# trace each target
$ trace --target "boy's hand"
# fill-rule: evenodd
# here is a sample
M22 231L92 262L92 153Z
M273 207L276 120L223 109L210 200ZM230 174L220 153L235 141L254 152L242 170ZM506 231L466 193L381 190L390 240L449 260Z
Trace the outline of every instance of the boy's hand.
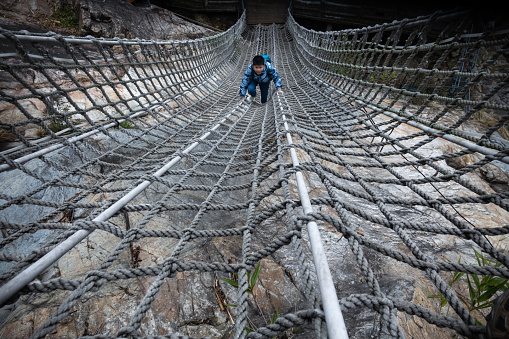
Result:
M284 93L282 89L278 89L278 94L283 94Z

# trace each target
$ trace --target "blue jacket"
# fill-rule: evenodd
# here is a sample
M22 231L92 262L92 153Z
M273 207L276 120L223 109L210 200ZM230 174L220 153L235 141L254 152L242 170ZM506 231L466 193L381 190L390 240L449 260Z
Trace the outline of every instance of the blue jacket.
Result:
M267 83L274 80L275 87L278 88L282 87L282 82L280 77L274 67L269 62L265 62L265 66L264 69L260 75L256 74L251 64L247 69L243 77L240 87L239 96L245 96L249 83L253 80L258 84L263 83Z

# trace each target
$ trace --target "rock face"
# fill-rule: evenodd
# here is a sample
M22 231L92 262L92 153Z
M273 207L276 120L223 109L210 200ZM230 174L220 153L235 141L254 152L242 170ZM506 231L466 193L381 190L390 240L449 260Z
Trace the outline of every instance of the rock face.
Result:
M135 6L124 0L61 0L57 1L43 0L8 0L0 2L0 9L3 13L2 17L11 21L0 22L0 26L13 30L25 29L32 32L37 32L48 30L81 36L90 35L108 38L132 38L159 40L184 40L198 38L215 34L212 30L189 22L158 6ZM55 20L49 17L62 8L71 8L79 11L79 27L75 27L73 31L68 28L55 25Z
M234 331L233 320L238 315L235 305L237 298L236 289L220 278L235 279L227 274L188 271L173 273L161 288L139 330L140 335L147 336L159 333L171 333L193 337L232 338ZM102 285L100 289L86 294L66 319L51 333L50 337L78 337L100 333L113 335L127 323L152 282L153 277L141 277L133 279L118 280ZM286 246L260 261L261 271L248 311L250 320L254 326L265 326L276 313L283 314L301 309L306 298L302 293L299 276L303 263L296 259L291 247ZM382 291L389 297L414 302L440 314L439 303L427 297L425 281L421 272L397 261L390 260L375 252L365 249L364 255L378 280ZM0 337L21 338L30 336L57 308L70 294L66 291L55 291L50 293L26 295L1 309ZM108 232L96 231L63 257L41 277L42 281L55 278L78 279L98 266L115 247L119 240ZM370 293L355 263L356 258L342 234L326 223L318 223L332 274L340 297L358 293ZM179 239L147 238L137 242L118 257L111 269L116 270L160 265ZM186 261L236 263L241 256L241 236L196 239L181 256ZM454 262L471 254L470 244L455 241L455 237L446 235L433 237L421 236L416 232L412 234L419 247L433 253L434 246L443 249L437 259ZM358 312L346 312L345 317L351 337L357 339L378 337L376 313L366 310ZM433 337L439 339L449 339L451 335L447 329L441 329L401 312L398 316L398 323L408 337ZM253 234L252 250L267 246L288 227L282 215L276 214L261 224ZM460 209L466 218L486 227L507 223L509 218L505 212L492 205ZM359 218L359 235L411 255L393 234L376 224L368 225ZM194 218L194 211L168 211L163 217L153 218L147 228L182 230ZM242 227L244 215L217 210L207 217L206 224L209 229L218 229ZM440 217L425 209L401 206L393 208L392 213L418 223L435 223ZM0 176L0 191L8 193L13 190L20 194L31 189L31 185L15 172L9 172L13 177ZM31 243L21 242L12 244L12 254L25 254L52 236L52 232L39 232L29 239ZM162 199L168 187L155 183L133 201L138 206ZM13 221L28 222L46 211L26 211L14 208L2 212L2 217ZM314 174L305 173L305 180L309 183L311 199L326 196L319 178ZM286 334L288 338L301 339L316 338L312 325L295 327ZM43 200L63 202L75 194L75 190L67 189L54 194L49 189L38 198ZM48 178L58 174L36 159L27 166ZM179 203L199 203L204 197L192 191L179 195ZM437 140L426 147L430 157L435 156L447 149L447 144ZM77 163L83 160L65 148L51 157ZM230 192L224 203L246 200L248 195L248 189ZM350 198L349 203L374 214L380 213L372 204ZM90 141L97 150L106 151L111 147L107 138L97 137ZM284 199L280 191L264 199L261 208L274 205ZM482 189L490 191L489 186L476 173L470 173L469 180ZM108 193L89 196L85 203L101 202L110 198ZM129 225L138 224L144 216L144 212L129 213ZM396 197L402 194L401 187L384 186L385 194ZM462 195L464 191L459 186L441 190L448 196ZM210 185L211 181L205 177L188 181L188 185ZM111 223L129 228L121 215L109 219ZM303 237L304 253L311 259L311 252L305 231ZM262 183L261 190L268 189L276 180L270 178ZM331 207L324 206L318 211L331 215L336 214ZM112 137L125 141L122 133L111 130ZM290 184L292 198L297 198L297 188ZM204 166L201 171L213 174L214 168ZM87 216L76 209L74 218L83 218ZM342 171L342 166L331 165L331 170ZM415 172L402 170L401 175L410 176ZM308 159L305 153L298 151L302 161ZM4 264L0 270L4 272L10 267ZM407 133L416 133L412 128L408 127ZM98 154L87 154L90 158Z
M236 299L236 289L219 278L234 278L226 274L190 272L176 272L164 285L151 305L151 309L140 329L141 335L152 335L156 333L172 333L194 337L232 338L234 332L233 321L237 312L235 306L227 306L222 303L234 304ZM120 280L103 286L80 301L75 312L63 322L51 333L52 337L77 337L101 333L115 334L129 319L146 292L153 278L141 277L136 279ZM267 325L276 312L283 314L299 308L304 297L296 286L296 266L281 265L282 260L290 260L293 252L283 251L276 257L269 257L260 261L261 273L249 305L250 319L256 326ZM66 290L52 293L21 297L15 304L5 306L1 311L0 337L20 338L28 337L50 316L69 294ZM118 239L112 235L101 231L96 231L63 257L40 278L44 280L55 278L78 279L98 266L105 257L115 249ZM112 269L122 269L159 265L177 243L178 239L148 238L137 242L135 246L121 254ZM236 262L241 256L241 236L223 238L199 239L186 249L181 259L200 262ZM185 228L194 217L193 211L176 211L166 213L164 218L154 218L147 228L164 229L167 225L176 230ZM15 171L0 174L0 190L8 194L23 194L31 190L33 186ZM243 227L244 215L225 211L216 213L206 221L209 228ZM18 242L11 244L12 254L25 255L54 235L51 231L35 233L27 242ZM266 223L277 226L261 228L257 233L253 246L264 247L286 227L280 219L271 219ZM2 217L15 222L28 222L45 213L45 209L27 211L16 206L1 212ZM145 204L159 199L164 195L166 187L155 183L135 200L135 204ZM75 190L63 189L55 195L48 191L39 198L62 203L75 194ZM29 164L28 168L36 170L47 177L57 175L37 159ZM83 160L65 149L51 156L56 159L64 158L68 161L78 163ZM197 203L203 198L200 194L190 193L179 196L180 203ZM109 147L108 138L98 137L93 142L96 148L107 151ZM246 189L230 193L229 198L232 202L246 199ZM314 338L312 329L301 327L297 338ZM107 200L109 195L99 194L88 197L87 204ZM143 217L143 213L130 213L129 224L137 224ZM192 185L203 185L210 184L207 180L198 178L187 182ZM127 224L120 215L109 220L115 224ZM9 270L10 264L3 264L0 269L3 274ZM111 131L113 137L122 139L123 133ZM76 209L74 218L87 217ZM280 199L276 194L268 204ZM202 170L213 172L213 167Z
M42 16L49 16L56 11L59 7L63 5L70 4L70 1L65 1L59 0L55 1L51 0L5 0L0 3L0 7L4 13L9 12L17 13L20 17L27 17L36 14Z
M134 6L125 1L120 1L108 0L104 2L101 0L79 0L80 10L80 34L108 38L113 37L134 39L132 38L160 40L179 40L194 39L213 34L212 30L190 23L178 17L169 11L156 6L144 7Z

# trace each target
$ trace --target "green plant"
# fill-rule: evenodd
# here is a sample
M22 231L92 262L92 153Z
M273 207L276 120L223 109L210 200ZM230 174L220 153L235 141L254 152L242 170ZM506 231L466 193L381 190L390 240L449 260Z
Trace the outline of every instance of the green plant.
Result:
M279 318L279 314L277 310L276 311L272 316L270 321L270 325L275 324L276 320L277 319ZM247 334L254 332L253 326L250 322L247 328L246 326L246 330ZM299 329L297 328L292 328L291 331L292 334L295 334L299 332ZM278 339L279 337L280 336L275 336L271 339ZM285 338L286 338L286 336L282 336Z
M47 126L52 132L56 133L65 129L69 127L68 126L63 119L57 118L53 118L49 120L48 119Z
M469 295L469 299L460 297L461 302L462 301L469 311L493 307L494 297L499 291L503 291L509 287L508 279L487 275L483 276L479 276L475 274L468 274L466 276ZM479 252L474 249L476 259L479 266L486 266L499 267L503 264L494 260L486 258Z
M279 319L279 314L277 310L276 309L276 313L272 316L270 324L275 324L275 321L278 317Z
M463 272L451 272L452 276L448 283L451 287L460 281L464 277L468 293L467 297L458 292L458 297L468 311L481 310L493 307L494 300L498 294L509 287L509 279L488 275L466 274ZM483 254L473 248L476 261L480 267L486 266L499 267L503 264L495 260L484 257ZM428 297L438 299L442 308L448 303L445 297L439 290L438 293L433 292L426 284ZM481 325L483 324L476 318L476 324ZM460 263L461 257L457 262Z
M336 74L345 75L348 73L349 69L346 67L338 65L331 65L333 66L329 66L329 72L336 73Z
M268 137L263 140L264 144L268 146L269 145L273 144L276 140L276 137Z
M39 128L36 132L36 136L40 138L44 137L48 134L46 132L43 128Z
M56 133L64 130L69 128L73 128L73 130L75 130L80 129L75 126L81 123L80 122L79 120L75 120L69 119L70 120L70 124L67 123L64 119L57 117L58 118L53 118L49 119L44 123L46 123L46 127L52 131L54 133ZM41 137L47 135L46 131L42 128L37 132L37 135ZM66 131L69 132L71 131Z
M396 71L389 72L388 70L385 70L378 76L377 83L385 83L390 84L397 76L398 75ZM373 73L369 79L368 81L371 82L375 82L375 75L378 75L375 73Z
M131 121L125 120L121 122L120 121L119 126L125 129L131 129L135 128L135 126Z
M252 297L254 302L258 308L260 313L264 319L266 324L267 322L257 302L254 290L261 271L260 261L258 262L253 272L247 272L248 283L248 287L247 291ZM220 278L222 280L226 282L232 286L238 289L238 274L234 273L233 276L234 279ZM248 334L255 331L256 327L251 320L247 316L248 325L245 329ZM272 317L269 324L275 324L276 319L279 318L279 314L276 309L276 313ZM292 333L299 333L299 328L292 328ZM227 306L233 307L237 307L237 305L225 304ZM277 336L272 339L277 339Z
M279 318L279 314L277 310L276 309L276 313L272 316L270 323L271 324L275 324L276 319ZM273 339L277 339L277 337L273 337Z
M248 282L248 287L247 291L252 297L254 302L258 308L263 318L263 312L262 312L256 300L256 297L254 293L254 289L260 273L261 267L259 262L258 262L253 272L247 272ZM226 282L232 286L238 289L238 273L233 274L235 280L231 279L223 278L219 278ZM255 327L248 316L248 325L245 329L247 333L253 332ZM237 307L237 305L230 304L226 304L226 306Z
M438 290L438 294L434 293L426 284L428 298L434 298L438 300L439 300L441 307L443 307L447 304L447 300L445 296L439 291ZM464 274L463 272L451 272L453 277L449 280L448 284L450 287L460 279ZM459 264L461 259L461 257L458 261Z
M259 261L253 272L254 273L248 272L247 271L248 281L248 287L247 292L252 295L254 295L254 288L255 286L260 273L261 268L260 267L260 263ZM232 286L236 288L238 288L238 274L234 273L235 280L224 278L219 278L222 280L226 282ZM227 306L232 306L231 304Z
M54 12L50 17L54 23L58 26L63 27L77 29L79 25L79 7L63 7Z

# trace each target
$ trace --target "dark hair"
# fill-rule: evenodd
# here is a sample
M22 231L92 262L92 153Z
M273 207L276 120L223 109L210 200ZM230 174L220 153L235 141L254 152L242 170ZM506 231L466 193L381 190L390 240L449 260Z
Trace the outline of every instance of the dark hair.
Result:
M252 64L255 65L264 65L265 63L265 59L260 55L256 55L253 59Z

